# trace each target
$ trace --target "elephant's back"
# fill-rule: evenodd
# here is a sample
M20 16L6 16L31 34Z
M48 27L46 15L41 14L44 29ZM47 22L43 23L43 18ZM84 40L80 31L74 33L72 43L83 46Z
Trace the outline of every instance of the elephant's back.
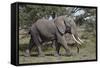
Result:
M35 23L36 25L39 29L43 29L50 31L50 30L54 30L55 29L55 25L53 20L41 19L40 19ZM45 28L46 28L47 29L45 29Z
M41 19L39 20L35 23L36 27L40 34L44 36L45 37L49 38L53 38L54 35L55 37L56 29L56 28L53 21L45 20L47 19Z
M54 21L52 20L43 19L39 19L36 23L37 25L41 24L39 25L45 24L46 26L50 26L50 25L54 26Z

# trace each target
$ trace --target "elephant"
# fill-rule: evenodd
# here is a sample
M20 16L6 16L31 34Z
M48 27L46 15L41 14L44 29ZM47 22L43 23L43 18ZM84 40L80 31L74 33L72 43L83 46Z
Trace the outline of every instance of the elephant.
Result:
M74 20L72 16L68 16L64 15L66 16L60 16L55 19L54 22L55 23L57 27L59 32L63 35L67 33L70 33L77 44L78 43L80 46L83 42L79 37L76 25ZM59 54L60 46L59 44L58 46L57 49L58 47L57 51ZM77 47L78 48L78 52L79 52L79 48ZM67 27L67 28L66 29L66 27ZM69 28L68 29L68 27L69 27ZM66 31L67 31L67 32L66 33Z
M31 27L29 33L31 36L30 42L28 47L27 48L25 52L25 56L30 56L30 52L33 45L36 45L37 47L39 56L44 56L44 54L41 48L41 47L44 41L45 42L52 41L53 43L52 45L55 51L54 55L57 56L59 56L60 45L61 46L65 49L66 53L66 55L70 56L72 54L68 46L64 35L67 33L72 34L73 38L77 43L81 45L81 44L83 41L79 39L78 34L76 29L76 25L74 21L74 19L72 19L72 17L65 15L64 16L60 16L52 20L42 19L37 20Z

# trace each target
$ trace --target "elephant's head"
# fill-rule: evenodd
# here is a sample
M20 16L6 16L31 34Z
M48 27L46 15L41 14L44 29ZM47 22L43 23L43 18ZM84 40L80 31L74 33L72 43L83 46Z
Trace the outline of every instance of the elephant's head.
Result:
M76 42L80 44L84 42L81 40L80 39L78 35L78 34L77 30L76 25L73 18L70 16L59 16L61 17L57 17L54 22L55 23L57 27L59 32L63 35L67 33L68 33L72 34L73 38Z

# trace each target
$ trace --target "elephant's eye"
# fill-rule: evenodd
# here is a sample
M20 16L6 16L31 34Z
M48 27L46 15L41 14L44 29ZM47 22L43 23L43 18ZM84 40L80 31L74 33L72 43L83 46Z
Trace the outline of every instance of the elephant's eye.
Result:
M69 20L70 24L72 21L73 20Z
M66 31L66 33L71 33L71 27L67 26Z

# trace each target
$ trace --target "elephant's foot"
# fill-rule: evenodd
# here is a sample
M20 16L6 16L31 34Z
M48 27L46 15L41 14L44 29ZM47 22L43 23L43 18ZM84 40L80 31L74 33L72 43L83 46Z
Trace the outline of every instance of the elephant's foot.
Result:
M44 57L46 55L42 54L37 55L40 57Z
M30 51L27 49L25 52L24 56L27 57L31 56L30 55Z
M66 56L73 56L73 53L72 52L68 52L67 51Z
M59 54L54 54L55 57L59 57Z
M55 57L59 57L60 56L56 51L54 54Z

